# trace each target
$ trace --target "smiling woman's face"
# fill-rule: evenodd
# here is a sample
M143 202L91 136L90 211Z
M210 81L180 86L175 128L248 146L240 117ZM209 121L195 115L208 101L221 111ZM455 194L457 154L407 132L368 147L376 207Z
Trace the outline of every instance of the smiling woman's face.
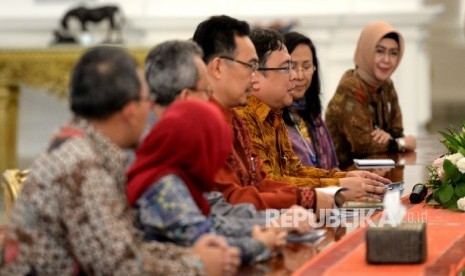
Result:
M378 81L384 81L391 77L392 74L397 66L399 62L399 45L394 39L390 38L384 38L377 44L375 52L374 75Z

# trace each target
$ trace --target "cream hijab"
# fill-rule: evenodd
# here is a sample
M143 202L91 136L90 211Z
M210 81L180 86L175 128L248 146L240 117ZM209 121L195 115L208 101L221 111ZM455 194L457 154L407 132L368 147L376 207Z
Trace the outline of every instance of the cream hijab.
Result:
M354 56L354 60L359 76L370 85L377 88L381 86L383 82L377 80L374 73L375 65L375 52L376 46L384 36L390 33L396 33L399 39L399 59L398 63L394 69L395 70L400 63L405 49L404 44L404 40L401 34L388 23L381 21L376 21L367 25L362 31L358 41Z

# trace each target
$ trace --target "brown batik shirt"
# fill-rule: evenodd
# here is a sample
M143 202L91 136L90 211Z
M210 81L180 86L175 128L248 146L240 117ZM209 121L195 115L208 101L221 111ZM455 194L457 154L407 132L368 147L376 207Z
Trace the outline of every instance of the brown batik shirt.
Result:
M325 120L329 131L333 140L340 164L342 168L349 166L352 162L352 158L362 158L369 154L396 151L398 150L397 145L393 140L388 144L380 144L373 141L371 133L377 128L382 129L391 134L394 139L403 136L402 116L396 91L391 80L387 81L378 89L372 88L362 80L354 70L348 70L343 76L339 84L335 94L329 103L326 111Z
M32 166L20 194L15 203L13 213L8 225L4 246L0 261L0 275L71 275L80 274L105 275L193 275L201 273L199 260L191 255L188 250L169 244L143 242L133 226L134 217L125 197L125 155L123 151L98 132L84 120L75 120L73 123L61 129L59 133L51 142L46 151L39 156Z
M263 168L269 177L276 180L292 183L300 187L317 187L340 186L339 178L344 177L346 173L333 170L326 170L302 165L299 159L295 154L284 122L281 116L281 111L277 111L273 110L255 96L249 96L246 106L237 109L238 114L242 117L248 129L254 151L259 155L263 162Z

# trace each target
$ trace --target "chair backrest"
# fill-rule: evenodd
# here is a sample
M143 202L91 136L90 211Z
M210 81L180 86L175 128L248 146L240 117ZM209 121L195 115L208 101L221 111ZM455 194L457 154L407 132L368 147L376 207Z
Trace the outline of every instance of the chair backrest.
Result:
M14 202L15 201L26 178L29 170L9 169L3 173L1 181L4 195L5 203L7 214L10 214L12 210Z

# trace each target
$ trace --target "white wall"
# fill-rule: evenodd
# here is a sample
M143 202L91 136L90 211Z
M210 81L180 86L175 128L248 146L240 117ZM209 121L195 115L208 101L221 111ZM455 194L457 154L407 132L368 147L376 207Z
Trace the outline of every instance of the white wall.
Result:
M444 123L434 128L434 130L443 129L452 123L456 124L462 120L465 120L465 52L465 0L427 0L428 4L436 4L442 1L445 8L444 11L430 28L431 38L428 45L431 50L431 63L432 65L430 74L432 86L432 100L433 116L443 119Z
M363 13L376 11L389 12L397 12L414 11L423 6L422 0L392 0L388 1L382 0L291 0L286 2L275 0L258 0L254 1L244 0L172 0L168 1L156 0L115 0L111 1L105 0L1 0L0 5L0 18L48 17L58 17L64 13L66 9L81 4L92 6L98 6L108 4L118 4L129 17L148 16L170 17L175 16L206 16L218 13L225 13L242 17L246 16L267 15L277 16L303 14L328 14L351 13Z
M254 1L244 0L173 0L169 1L139 0L124 1L120 0L111 2L120 5L127 18L127 24L125 28L126 45L151 46L164 40L176 38L186 39L191 37L197 24L212 14L227 14L247 21L252 24L266 24L278 19L285 21L298 20L299 24L296 29L312 37L318 48L321 66L324 104L329 101L343 72L353 66L352 57L358 36L364 25L374 20L386 20L402 32L406 40L406 51L403 61L393 77L399 94L406 132L414 134L418 134L426 123L431 120L431 76L430 71L431 53L427 43L430 33L429 27L442 10L440 6L427 6L420 0L290 0L285 2L276 0L258 0ZM66 10L76 5L80 1L64 0L0 0L0 47L14 48L19 47L47 47L52 39L52 30L57 28L59 20ZM88 5L97 6L109 3L108 1L87 1Z

